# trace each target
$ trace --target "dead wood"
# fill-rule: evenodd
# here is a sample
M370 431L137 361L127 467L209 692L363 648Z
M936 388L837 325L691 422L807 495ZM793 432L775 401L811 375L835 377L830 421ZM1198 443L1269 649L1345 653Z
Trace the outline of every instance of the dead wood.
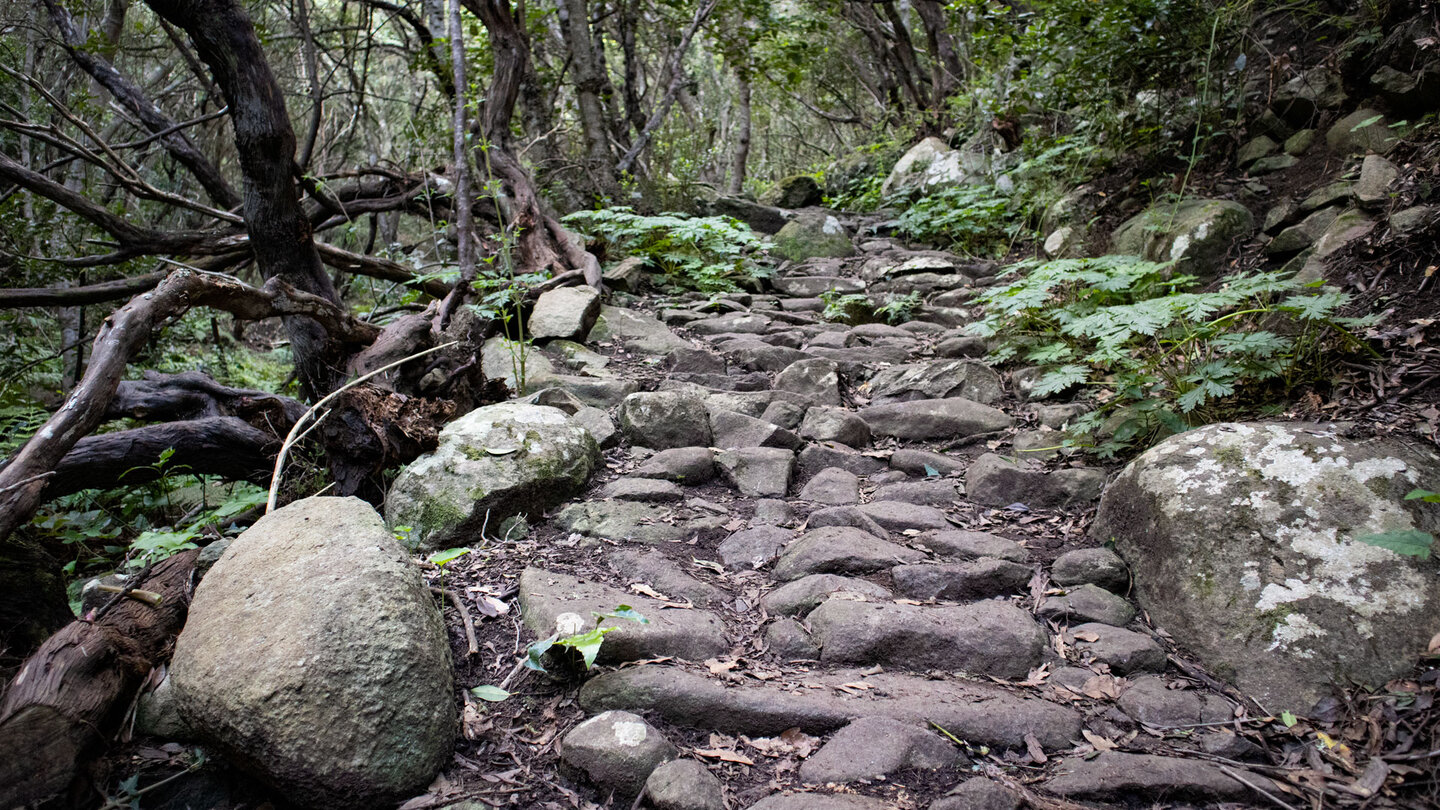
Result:
M163 596L159 608L126 598L94 623L76 620L50 638L28 659L7 688L0 710L0 806L17 808L65 793L73 801L86 796L85 765L118 731L140 685L153 668L168 658L172 640L183 626L189 603L191 574L198 551L188 551L158 563L138 586Z

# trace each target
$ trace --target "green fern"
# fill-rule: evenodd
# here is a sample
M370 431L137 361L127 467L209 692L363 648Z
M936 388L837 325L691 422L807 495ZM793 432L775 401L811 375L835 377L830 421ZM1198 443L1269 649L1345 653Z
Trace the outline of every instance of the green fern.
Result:
M643 256L675 286L693 288L705 292L734 291L738 280L757 277L763 273L753 258L766 244L737 219L722 217L693 217L682 214L639 215L626 206L575 212L563 218L566 223L607 244L612 254Z
M991 361L999 364L1023 359L1043 370L1033 389L1033 396L1052 396L1082 385L1093 388L1102 404L1095 414L1072 425L1078 443L1089 442L1104 456L1144 447L1160 436L1214 420L1252 414L1277 403L1299 386L1324 380L1335 353L1364 347L1349 330L1373 326L1376 318L1343 319L1336 316L1350 301L1344 292L1300 283L1277 271L1234 276L1217 290L1197 292L1194 277L1171 275L1171 266L1120 255L1100 258L1021 262L1008 272L1016 279L978 294L973 300L984 307L985 317L967 327L970 334L992 339Z

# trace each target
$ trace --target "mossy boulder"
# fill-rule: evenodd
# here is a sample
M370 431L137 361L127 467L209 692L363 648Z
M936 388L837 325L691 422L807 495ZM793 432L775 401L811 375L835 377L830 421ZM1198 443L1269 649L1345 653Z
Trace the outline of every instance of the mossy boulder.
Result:
M386 517L390 527L411 526L406 542L414 549L428 550L480 542L481 528L487 523L495 531L508 516L521 515L535 516L580 492L600 460L600 449L588 431L559 408L515 402L508 402L476 409L452 422L441 431L437 449L405 467L392 485L386 500Z
M1440 483L1440 457L1390 438L1351 439L1340 426L1323 424L1235 423L1213 425L1176 435L1147 451L1123 470L1104 495L1091 533L1096 540L1112 542L1131 567L1138 600L1158 624L1213 672L1228 679L1272 710L1306 711L1335 684L1355 683L1374 688L1409 671L1440 626L1440 558L1403 555L1384 544L1404 536L1440 532L1440 505L1405 499L1408 492Z
M371 506L356 498L316 497L298 501L261 518L236 539L197 587L171 666L170 691L183 725L300 808L385 808L423 791L452 757L458 726L447 634L437 604L409 557Z
M774 237L774 251L784 258L798 263L813 258L841 258L853 255L854 249L850 234L834 215L817 212L804 212L786 224Z
M760 203L786 209L794 209L821 204L823 196L820 186L812 175L793 175L782 179L760 197Z
M1121 224L1112 235L1112 251L1118 254L1136 255L1155 262L1175 261L1175 273L1193 274L1207 281L1223 272L1227 256L1237 244L1249 238L1255 231L1254 217L1243 205L1227 200L1188 199L1175 203L1157 204Z

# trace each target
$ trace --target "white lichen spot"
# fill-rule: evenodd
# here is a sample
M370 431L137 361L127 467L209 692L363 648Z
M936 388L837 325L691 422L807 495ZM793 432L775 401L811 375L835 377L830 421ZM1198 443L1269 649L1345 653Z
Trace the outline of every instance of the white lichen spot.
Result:
M627 747L635 747L641 744L647 738L647 732L645 724L640 722L623 720L617 720L612 725L612 733L617 744Z
M836 217L827 215L822 227L822 232L827 235L843 234L844 230L843 227Z
M1296 648L1294 644L1307 638L1318 638L1328 635L1326 630L1316 625L1305 615L1298 613L1293 613L1285 616L1283 620L1277 624L1272 633L1272 642L1267 651L1283 650L1297 658L1311 658L1314 654L1313 650Z
M1169 252L1169 259L1173 261L1184 257L1191 244L1191 238L1189 234L1182 234L1176 237Z
M1254 591L1260 589L1262 583L1258 571L1254 569L1259 565L1253 561L1248 561L1244 564L1246 569L1241 576L1241 587L1247 591Z

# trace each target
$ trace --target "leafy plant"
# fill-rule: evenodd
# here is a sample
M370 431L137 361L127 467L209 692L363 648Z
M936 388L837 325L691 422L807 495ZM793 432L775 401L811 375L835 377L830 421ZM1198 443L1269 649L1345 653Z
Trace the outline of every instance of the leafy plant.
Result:
M1365 348L1350 330L1375 323L1375 318L1345 318L1337 315L1349 300L1345 293L1295 281L1282 271L1231 276L1218 290L1195 292L1195 277L1171 274L1171 266L1123 256L1021 263L1011 269L1021 278L977 295L974 301L985 306L986 317L967 328L972 335L995 339L990 358L996 362L1022 362L1042 369L1031 395L1044 397L1088 385L1103 406L1072 424L1073 435L1104 436L1097 450L1106 456L1149 442L1159 435L1251 411L1281 400L1298 386L1323 380L1337 355Z
M737 280L756 277L761 274L753 258L765 243L739 220L726 217L693 217L676 213L642 216L625 206L575 212L565 217L564 221L586 232L590 238L605 241L611 253L643 256L675 286L693 288L705 292L734 291Z
M906 238L977 255L1002 255L1007 247L1012 230L1013 214L1008 196L997 195L995 187L988 185L966 185L940 190L916 199L898 219L896 228Z
M897 325L910 321L916 309L922 301L920 294L913 291L903 296L888 292L878 304L868 296L856 293L846 294L831 290L821 292L821 298L825 305L822 315L826 320L854 325L879 322Z
M529 644L524 665L528 668L542 672L547 672L543 662L543 657L555 647L573 651L580 656L584 669L591 669L599 653L605 636L618 628L614 626L602 626L605 619L622 619L648 625L649 620L627 605L621 604L613 611L603 613L592 611L592 615L596 620L596 626L588 631L579 631L567 634L556 633L547 638Z
M1420 530L1400 530L1396 531L1360 535L1356 537L1356 541L1388 549L1404 556L1411 556L1423 560L1429 559L1435 540L1433 534ZM1417 488L1411 491L1405 496L1405 500L1419 500L1426 503L1440 503L1440 493Z

